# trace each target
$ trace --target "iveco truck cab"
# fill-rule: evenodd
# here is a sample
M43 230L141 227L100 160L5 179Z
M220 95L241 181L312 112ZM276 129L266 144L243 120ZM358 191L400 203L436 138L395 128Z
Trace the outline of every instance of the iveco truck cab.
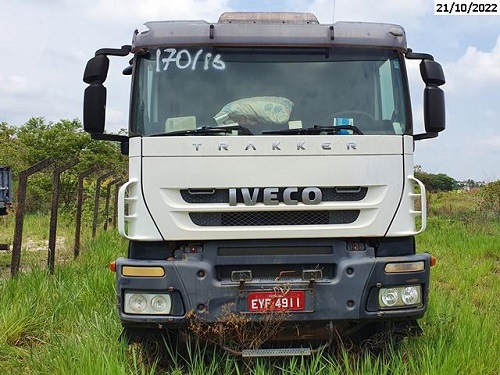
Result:
M96 139L119 141L129 158L129 178L119 191L119 233L129 241L128 255L115 260L119 319L129 337L149 332L189 332L200 323L212 334L204 337L241 356L304 355L331 343L334 337L364 337L391 330L416 327L416 320L426 313L432 256L415 246L415 236L426 228L425 186L413 176L415 141L435 137L445 128L444 94L440 87L445 83L443 71L431 55L409 50L404 29L394 24L343 22L321 25L311 13L224 13L217 22L195 21L146 22L144 31L134 33L131 45L98 50L85 69L84 128ZM108 72L109 56L128 56L129 62L123 73L131 76L130 116L127 136L105 133L106 89L103 84ZM407 60L420 60L425 131L415 133L407 74ZM234 335L209 328L222 324L231 325L231 319L243 322L246 330L262 336L264 322L273 327L266 339L238 343Z

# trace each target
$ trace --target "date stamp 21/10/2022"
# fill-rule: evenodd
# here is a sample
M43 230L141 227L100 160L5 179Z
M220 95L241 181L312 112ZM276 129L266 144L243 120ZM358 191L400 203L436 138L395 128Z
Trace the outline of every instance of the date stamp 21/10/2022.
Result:
M466 0L434 0L434 15L500 15L500 0L485 0L487 1L477 0L472 1Z

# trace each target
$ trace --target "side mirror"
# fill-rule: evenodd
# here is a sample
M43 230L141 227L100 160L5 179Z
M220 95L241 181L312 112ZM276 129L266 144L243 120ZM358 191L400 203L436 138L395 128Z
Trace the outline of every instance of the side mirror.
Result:
M422 79L426 85L431 85L440 86L445 84L445 78L444 73L440 64L433 60L427 59L423 59L420 64L420 71Z
M423 102L424 110L424 117L425 133L414 135L414 140L419 140L436 137L438 133L444 130L446 121L445 110L445 102L444 91L438 86L445 84L445 78L443 70L440 64L430 58L424 57L420 64L420 71L422 79L426 85L424 92L424 98Z
M104 83L107 77L109 66L109 59L104 55L99 55L92 58L88 61L84 72L83 81L88 84L96 82Z
M98 133L102 134L104 132L105 124L106 92L106 88L100 83L92 83L85 89L84 96L84 101L83 120L84 130L89 133Z
M106 80L109 68L109 60L107 55L120 56L127 56L131 51L131 46L126 45L118 49L106 48L96 51L95 56L88 61L83 76L83 81L89 85L85 90L84 95L83 122L84 130L92 135L93 139L107 140L120 142L122 147L122 153L128 152L128 135L104 134L105 125L106 101L107 91L103 84Z
M437 133L443 131L445 128L445 102L444 91L438 87L434 85L427 85L424 91L424 117L425 131L428 133Z
M84 130L89 133L97 133L101 134L104 132L105 124L106 90L102 83L106 80L109 67L109 60L107 56L103 55L97 55L89 60L84 71L83 81L90 85L85 89L84 96L83 120Z

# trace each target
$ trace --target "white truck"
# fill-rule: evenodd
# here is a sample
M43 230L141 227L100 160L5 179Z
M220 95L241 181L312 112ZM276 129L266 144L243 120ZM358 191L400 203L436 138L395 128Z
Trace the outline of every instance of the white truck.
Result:
M218 337L223 347L241 356L306 355L330 343L337 334L359 340L383 332L414 328L427 309L432 255L415 251L415 236L426 227L425 188L413 175L414 141L437 136L445 127L444 92L438 87L446 83L441 66L428 54L413 53L407 46L404 28L392 24L345 22L321 25L311 13L224 13L216 24L203 21L146 22L146 31L134 33L132 44L115 49L99 49L85 69L84 128L93 138L119 141L129 157L129 180L119 189L119 232L129 240L128 256L116 259L118 313L128 338L158 332L187 332L193 320L210 326L224 323L229 317L242 317L249 331L271 316L277 316L273 335L255 345L233 344ZM110 55L125 56L134 54L124 73L132 76L129 128L128 136L105 134L106 80ZM424 85L424 134L414 134L405 60L420 59L420 72Z

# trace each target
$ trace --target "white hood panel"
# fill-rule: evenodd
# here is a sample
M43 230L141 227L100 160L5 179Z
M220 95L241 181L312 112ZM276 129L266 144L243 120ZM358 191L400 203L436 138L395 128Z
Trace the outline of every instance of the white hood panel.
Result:
M222 137L205 136L201 137L163 137L142 139L142 171L130 171L132 175L140 175L142 180L142 195L146 206L163 238L168 240L248 239L327 237L365 237L385 235L400 204L405 182L404 160L412 157L403 153L402 136L309 136ZM261 199L256 204L248 205L241 201L235 205L230 205L227 199L210 201L209 191L225 192L229 189L248 188L251 194L254 188L282 188L317 188L329 193L338 188L345 192L359 188L366 189L361 199L345 198L325 199L325 192L320 204L287 204L283 203L267 205ZM185 193L189 189L202 192L209 201L186 201ZM141 157L140 137L131 140L131 158ZM225 224L212 223L210 219L228 216L238 220L222 220ZM316 214L332 218L333 222L315 221ZM266 226L257 220L262 217L269 221ZM277 225L273 225L274 218L278 218ZM135 233L129 233L131 239ZM244 221L242 217L251 219Z

